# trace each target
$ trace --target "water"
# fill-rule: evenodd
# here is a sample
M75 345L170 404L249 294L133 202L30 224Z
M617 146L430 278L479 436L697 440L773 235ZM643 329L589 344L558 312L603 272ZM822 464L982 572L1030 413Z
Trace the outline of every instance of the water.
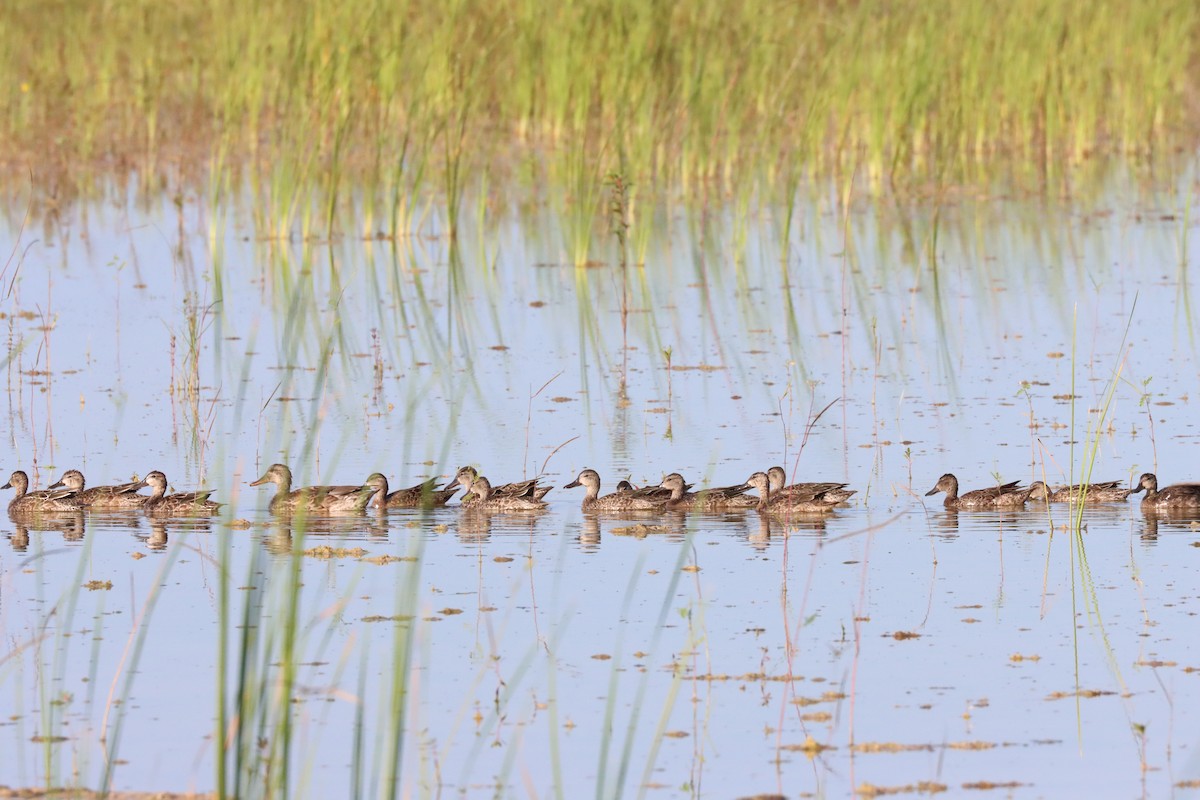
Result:
M213 790L222 636L230 682L245 646L255 700L280 692L292 616L297 634L291 697L248 710L246 754L280 757L279 708L292 708L289 793L322 796L380 792L399 713L406 722L400 782L404 795L526 796L587 791L608 796L845 795L867 786L1021 784L1001 791L1029 796L1162 794L1200 776L1194 734L1177 716L1197 702L1191 566L1200 537L1193 520L1145 518L1136 502L1088 509L1077 535L1066 508L951 514L924 493L948 470L968 489L1012 479L1062 481L1095 450L1094 479L1128 479L1152 470L1166 483L1197 478L1190 463L1196 358L1184 234L1195 225L1172 202L1117 179L1092 201L964 200L938 210L936 259L928 256L934 208L863 204L846 217L820 193L807 197L781 268L779 221L769 211L660 209L642 268L630 270L627 350L621 332L622 281L610 243L597 230L597 267L568 267L557 216L496 212L451 251L434 216L413 240L262 240L246 224L215 225L202 207L94 206L9 242L30 247L4 305L10 345L4 409L11 461L44 487L75 466L97 485L162 468L178 490L214 486L226 512L211 521L157 523L136 515L72 517L39 527L6 520L0 563L0 626L9 654L0 664L0 785L101 784L108 757L118 790ZM451 509L316 521L304 532L269 519L269 492L245 486L276 459L290 463L300 483L351 483L378 469L398 488L473 462L496 482L538 474L559 488L585 467L597 468L609 490L621 476L652 483L674 470L694 481L728 485L779 462L801 479L848 480L859 495L828 518L783 524L751 513L619 519L581 515L582 490L553 490L545 514L482 516ZM408 706L391 706L394 675L408 676Z

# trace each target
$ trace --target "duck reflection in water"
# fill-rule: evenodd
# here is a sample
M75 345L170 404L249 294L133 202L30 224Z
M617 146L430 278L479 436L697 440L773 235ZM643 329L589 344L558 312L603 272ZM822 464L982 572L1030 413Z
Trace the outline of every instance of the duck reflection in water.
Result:
M930 526L930 533L945 541L952 541L961 535L974 536L989 533L999 536L1008 535L1038 526L1045 527L1047 517L1044 511L1025 512L1018 508L995 508L983 510L961 511L957 509L946 509L927 513L926 517Z
M602 539L599 518L596 514L583 514L580 524L580 529L577 541L582 552L587 553L594 553L599 551Z
M165 551L172 535L184 534L193 532L202 533L212 532L212 523L209 518L201 517L169 517L147 516L147 520L150 530L148 536L135 532L135 537L146 545L148 549L158 552Z
M1200 508L1148 508L1143 505L1141 517L1136 526L1142 540L1148 543L1156 543L1160 532L1167 535L1194 535L1197 529L1200 529Z
M9 511L9 517L16 527L18 536L27 544L29 531L62 533L64 541L71 542L81 541L85 534L85 519L81 510L60 512L22 511Z
M8 534L9 542L15 552L23 552L27 551L29 542L29 530L22 525L16 524L14 531L10 534Z
M351 549L387 536L389 532L386 522L388 515L380 513L367 516L355 516L351 515L310 517L285 515L276 515L271 524L269 534L263 537L262 544L272 555L287 555L293 552L295 539L300 538L306 549L325 545Z
M490 510L473 503L471 506L464 506L458 516L455 531L460 543L476 545L492 538L493 534L527 537L535 533L544 516L539 509L531 509L516 513L506 510Z
M796 535L818 538L826 534L829 516L825 514L797 514L785 516L779 516L767 514L757 514L757 526L754 517L747 517L747 524L754 529L748 531L747 542L760 551L767 549L772 539L780 541L785 537Z

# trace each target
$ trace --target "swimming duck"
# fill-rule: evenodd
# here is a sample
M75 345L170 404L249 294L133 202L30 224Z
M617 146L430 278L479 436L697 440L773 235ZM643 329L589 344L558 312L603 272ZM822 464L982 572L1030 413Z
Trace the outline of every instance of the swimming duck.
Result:
M1047 502L1077 502L1084 499L1084 485L1066 486L1051 490L1040 480L1030 484L1030 500L1039 500ZM1136 489L1123 487L1120 481L1092 482L1086 486L1086 500L1090 502L1124 502Z
M1145 473L1139 478L1138 485L1133 491L1138 492L1145 490L1146 494L1141 503L1142 509L1200 509L1200 483L1188 483L1171 485L1159 490L1155 473Z
M636 486L626 479L621 479L616 486L615 493L631 492L638 497L667 501L671 496L672 490L659 485L645 486ZM692 483L684 483L684 491L690 491L693 487Z
M141 508L148 501L148 496L137 494L138 490L146 485L145 480L110 486L100 486L85 489L85 479L80 470L71 469L64 473L58 482L51 485L49 489L65 487L74 491L73 499L84 508L117 510Z
M485 476L479 476L472 483L470 492L477 499L469 505L469 510L502 512L525 511L537 511L544 510L547 506L546 502L536 497L496 494Z
M492 496L508 496L530 498L540 501L553 487L539 485L539 478L533 478L528 480L503 484L491 488ZM464 466L458 470L453 480L445 486L447 490L460 484L467 492L460 501L464 504L470 504L478 501L478 496L471 491L472 484L479 476L477 470L470 466Z
M749 477L744 485L746 489L755 488L760 494L755 507L757 511L778 514L824 513L832 510L841 501L835 493L839 484L819 484L835 488L818 488L807 491L797 490L787 493L773 494L770 487L770 479L766 473L756 472Z
M797 493L804 494L823 491L826 498L838 502L845 502L857 491L845 489L848 484L827 482L802 482L786 485L786 472L781 466L772 466L767 472L770 483L770 490L773 495Z
M8 482L1 489L15 488L16 495L7 507L12 513L36 512L79 511L82 507L74 497L76 493L74 489L50 489L31 492L27 492L29 480L25 472L19 470L12 473Z
M285 465L276 463L269 468L263 476L248 485L257 486L270 482L276 484L277 490L269 504L270 512L276 514L288 514L300 511L322 513L349 511L362 512L373 495L372 487L361 485L313 486L292 490L291 486L293 478L290 469Z
M143 507L147 514L157 517L206 515L216 513L222 504L207 499L216 490L201 490L189 492L166 494L168 482L164 473L160 471L152 471L145 476L144 485L151 487L151 494L147 497Z
M576 479L563 487L567 489L584 486L587 490L581 506L584 511L620 511L663 510L668 501L667 497L656 498L640 495L639 490L621 491L603 496L599 495L601 481L599 473L589 468L581 471Z
M458 487L454 486L438 490L436 486L436 479L429 479L422 483L404 489L400 489L389 493L388 479L381 473L372 473L363 484L372 489L367 506L372 509L389 508L426 508L446 505L447 501L458 491Z
M671 473L663 478L660 487L671 492L667 508L705 511L754 508L758 505L758 500L745 494L750 484L704 489L695 493L687 491L688 485L679 473Z
M933 489L925 494L929 496L941 491L947 492L943 507L950 509L1018 508L1024 506L1033 491L1031 487L1020 488L1019 481L971 491L958 495L959 485L957 478L952 474L947 473L940 478Z

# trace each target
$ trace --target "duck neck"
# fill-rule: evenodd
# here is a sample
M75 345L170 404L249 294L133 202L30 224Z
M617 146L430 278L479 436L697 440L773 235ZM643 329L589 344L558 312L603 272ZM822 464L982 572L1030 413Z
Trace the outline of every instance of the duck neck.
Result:
M292 494L292 479L290 474L285 475L276 475L274 481L277 490L270 503L272 504L289 502Z
M586 489L585 502L594 502L599 497L600 489L599 481L595 483L590 483L586 485Z
M681 484L677 484L671 489L670 502L674 503L682 500L686 488Z
M387 502L388 492L388 486L386 481L372 490L367 505L370 507L381 508L385 506Z
M760 511L765 509L769 502L771 491L769 480L766 484L760 487L760 497L756 509Z

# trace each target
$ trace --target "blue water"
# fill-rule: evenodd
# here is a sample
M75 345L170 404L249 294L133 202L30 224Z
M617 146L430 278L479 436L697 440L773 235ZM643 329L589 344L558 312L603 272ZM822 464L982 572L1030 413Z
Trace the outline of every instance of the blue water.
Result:
M1017 796L1164 794L1200 773L1185 710L1196 705L1193 564L1200 536L1193 521L1146 519L1136 503L1087 510L1077 538L1065 508L951 515L924 493L948 470L968 489L1010 479L1062 481L1094 454L1093 478L1127 480L1153 470L1163 483L1194 479L1190 399L1198 373L1182 234L1196 225L1119 183L1098 201L969 200L941 210L935 260L928 253L932 208L904 209L915 250L893 208L867 204L846 218L819 193L805 199L784 268L776 219L663 209L641 265L630 270L627 345L621 336L621 279L611 242L598 231L592 268L570 267L553 220L503 216L461 236L461 259L435 234L390 243L346 236L331 243L267 240L240 223L213 228L203 207L93 206L7 243L29 249L1 306L11 346L3 405L11 462L44 487L75 466L97 485L162 468L178 490L212 486L228 508L213 521L157 524L136 515L60 520L42 531L5 520L0 555L0 627L9 653L0 664L0 785L102 784L106 757L115 751L114 789L213 790L221 636L236 648L247 604L261 639L252 651L268 688L278 686L294 552L323 545L407 558L388 563L300 556L290 794L318 797L375 792L388 752L397 627L413 634L400 787L405 794L565 795L727 797L765 792L843 796L863 785L1021 783ZM270 492L246 486L276 459L290 463L299 483L353 483L378 469L398 488L475 463L496 483L538 474L559 488L584 468L649 483L674 470L697 482L731 484L778 462L801 478L849 481L859 495L827 518L784 524L745 514L619 520L581 515L582 490L554 489L544 515L480 517L449 509L334 521L291 533L265 514ZM190 328L196 331L196 383L188 389ZM356 719L363 725L362 763L354 763ZM221 628L223 595L233 622Z

